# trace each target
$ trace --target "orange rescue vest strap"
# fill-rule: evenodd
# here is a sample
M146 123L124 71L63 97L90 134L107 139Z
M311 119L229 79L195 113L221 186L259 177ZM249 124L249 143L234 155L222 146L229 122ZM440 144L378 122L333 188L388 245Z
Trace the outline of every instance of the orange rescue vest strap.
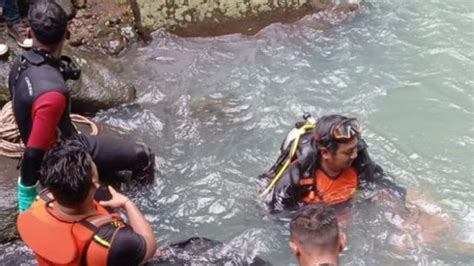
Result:
M95 234L100 226L112 222L120 222L118 216L110 213L94 201L98 214L76 222L68 222L59 220L48 211L48 206L51 200L46 200L43 194L29 209L18 216L17 225L20 235L23 240L37 255L45 260L56 264L77 265L84 259L83 255L83 251L87 250L92 239L103 246L110 247L110 243L105 241Z

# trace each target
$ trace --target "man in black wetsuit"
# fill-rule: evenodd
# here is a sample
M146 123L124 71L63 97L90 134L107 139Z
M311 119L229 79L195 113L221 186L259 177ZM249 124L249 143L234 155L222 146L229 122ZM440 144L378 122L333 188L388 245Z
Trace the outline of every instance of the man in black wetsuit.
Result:
M143 144L134 143L108 137L96 137L83 135L78 133L71 121L70 114L71 98L65 81L69 79L78 79L80 75L80 69L67 57L61 55L63 47L70 34L67 28L68 21L65 11L54 1L41 0L34 3L30 8L28 15L30 28L29 33L33 39L33 49L22 55L14 64L9 76L9 87L12 98L14 115L20 132L20 136L25 146L21 168L21 175L18 184L18 196L20 212L27 209L37 194L38 174L44 154L49 149L60 139L71 138L76 138L84 145L98 167L101 179L108 173L124 170L132 171L133 178L148 183L152 183L154 178L154 156L150 149Z
M340 115L330 115L321 117L317 122L307 123L303 127L308 128L296 139L290 139L286 140L280 157L276 164L266 173L262 177L266 179L267 185L265 202L272 212L295 208L305 204L314 203L322 203L330 205L338 205L348 202L359 187L365 190L387 188L399 194L402 199L406 195L405 189L398 186L384 176L381 168L370 159L365 141L360 137L361 127L357 120ZM298 145L293 156L288 151L296 140ZM285 169L284 166L286 161L290 162Z

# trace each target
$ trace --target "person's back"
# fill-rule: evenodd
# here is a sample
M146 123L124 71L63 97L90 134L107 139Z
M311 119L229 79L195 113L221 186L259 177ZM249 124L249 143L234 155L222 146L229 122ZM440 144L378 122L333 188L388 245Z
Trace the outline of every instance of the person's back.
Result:
M94 199L98 177L96 166L80 142L73 140L67 140L56 145L46 154L42 165L40 182L48 189L41 193L41 199L37 200L29 209L19 215L17 224L20 235L23 240L35 253L40 265L137 265L151 258L156 250L155 240L150 226L136 206L125 196L109 187L112 197L109 201L97 203ZM124 223L119 216L109 213L104 207L122 208L126 210L130 222L130 226Z
M292 220L290 224L290 240L289 242L290 248L296 257L300 265L304 266L309 265L327 265L335 266L339 265L339 254L345 246L345 235L339 231L338 222L333 210L321 204L315 204L306 206L299 210L295 217Z

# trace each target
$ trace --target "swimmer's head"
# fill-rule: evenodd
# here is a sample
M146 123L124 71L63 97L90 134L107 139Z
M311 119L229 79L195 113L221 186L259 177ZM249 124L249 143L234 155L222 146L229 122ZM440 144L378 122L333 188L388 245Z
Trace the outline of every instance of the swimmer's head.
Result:
M299 210L295 217L292 220L290 224L290 239L289 244L292 251L295 255L302 266L308 263L329 263L338 264L338 253L344 248L346 240L344 234L339 231L338 222L334 212L331 208L321 204L308 205Z

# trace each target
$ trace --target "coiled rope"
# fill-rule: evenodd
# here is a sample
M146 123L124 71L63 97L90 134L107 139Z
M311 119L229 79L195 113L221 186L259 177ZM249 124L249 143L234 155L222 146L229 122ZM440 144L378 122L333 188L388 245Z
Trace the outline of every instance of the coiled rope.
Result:
M13 113L12 105L11 101L4 105L0 113L0 155L11 158L20 158L23 153L24 145L20 139L20 135ZM78 124L84 124L90 127L91 129L90 135L98 135L98 129L96 125L90 120L80 115L76 114L71 114L71 118L76 128Z

